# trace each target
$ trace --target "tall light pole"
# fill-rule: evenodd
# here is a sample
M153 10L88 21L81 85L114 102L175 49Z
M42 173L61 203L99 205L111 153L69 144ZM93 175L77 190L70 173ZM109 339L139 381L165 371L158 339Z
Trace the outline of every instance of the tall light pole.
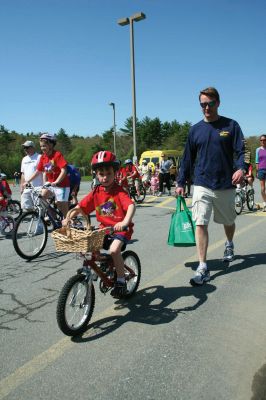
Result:
M124 18L118 20L117 23L122 26L128 25L129 23L130 27L130 38L131 70L132 92L132 112L133 134L133 146L134 160L137 160L137 156L136 135L136 101L135 78L135 71L134 48L134 36L133 21L137 22L142 20L146 18L145 14L141 12L128 17Z
M115 103L111 102L110 101L109 105L112 106L113 110L113 131L114 147L114 154L118 154L116 152L116 126L115 111Z

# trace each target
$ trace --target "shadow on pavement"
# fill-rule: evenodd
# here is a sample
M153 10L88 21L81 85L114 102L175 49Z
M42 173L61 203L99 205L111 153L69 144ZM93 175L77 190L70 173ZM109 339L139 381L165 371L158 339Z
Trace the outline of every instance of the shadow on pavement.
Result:
M142 323L152 325L157 325L169 323L177 317L179 313L184 313L195 310L207 301L208 295L217 289L214 285L208 284L196 289L192 287L174 287L154 286L146 288L138 292L135 296L128 300L123 300L117 301L117 305L116 310L128 310L127 314L122 316L118 315L101 319L89 325L87 333L82 336L71 338L75 342L81 343L98 339L112 332L117 329L125 323L130 322ZM191 297L195 299L196 303L192 306L177 308L172 308L168 306L182 297Z
M236 255L234 261L231 263L226 263L219 259L208 260L208 267L211 273L211 281L214 280L220 276L231 273L239 272L239 271L259 265L265 266L265 253L255 253L257 254L242 255ZM192 270L196 270L199 262L189 262L184 265L192 269ZM213 271L219 271L213 274L212 273Z

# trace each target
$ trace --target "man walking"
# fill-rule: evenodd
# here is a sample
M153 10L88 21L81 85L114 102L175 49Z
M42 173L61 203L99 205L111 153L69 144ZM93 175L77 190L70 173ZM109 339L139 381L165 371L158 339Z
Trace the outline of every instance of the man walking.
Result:
M168 190L168 195L171 196L171 192L170 173L170 169L172 165L172 161L167 159L169 158L164 154L162 154L161 157L162 157L162 161L160 162L159 177L159 192L158 196L161 196L163 192L164 186L163 188L164 182Z
M26 154L21 163L21 185L20 183L21 191L21 206L24 211L33 209L33 201L31 195L31 190L26 188L25 187L25 183L33 174L35 172L41 156L35 150L35 146L33 142L28 140L22 146ZM38 175L32 182L34 186L38 187L43 185L43 179L42 175Z
M244 154L244 138L240 127L237 122L231 119L218 115L218 108L220 104L220 97L218 91L212 87L208 87L200 92L199 99L204 119L191 127L186 144L177 181L176 195L184 195L185 182L189 180L194 170L194 187L192 203L192 214L196 224L196 240L199 263L195 276L189 281L194 287L210 280L210 274L207 266L208 232L208 226L212 211L214 212L214 222L224 225L226 240L223 261L232 262L234 258L234 247L233 240L235 229L235 220L236 216L234 205L235 185L241 182L245 173Z

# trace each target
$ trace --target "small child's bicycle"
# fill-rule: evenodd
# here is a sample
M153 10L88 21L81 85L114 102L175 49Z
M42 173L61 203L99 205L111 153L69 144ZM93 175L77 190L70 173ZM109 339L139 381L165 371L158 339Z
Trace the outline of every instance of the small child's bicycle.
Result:
M79 253L79 257L84 260L82 267L78 269L76 275L72 276L65 284L60 293L57 305L57 309L56 313L58 326L65 335L72 336L80 335L85 332L88 324L92 316L95 304L95 293L94 282L99 279L99 288L101 292L105 294L114 287L114 282L116 282L116 272L111 255L106 253L100 253L98 250L85 253ZM135 252L127 250L121 253L124 260L125 276L127 284L127 292L125 298L132 296L136 291L139 285L141 274L141 266L139 258ZM110 230L113 228L98 229L99 232ZM51 236L55 239L56 231L54 231ZM97 229L92 233L97 234ZM104 239L108 239L108 234Z

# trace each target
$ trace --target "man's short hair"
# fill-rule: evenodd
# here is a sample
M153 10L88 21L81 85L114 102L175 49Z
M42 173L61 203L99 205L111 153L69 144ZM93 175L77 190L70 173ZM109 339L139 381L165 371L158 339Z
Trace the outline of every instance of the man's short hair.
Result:
M199 96L199 101L201 96L201 95L205 95L209 97L213 98L217 101L220 102L220 97L218 91L213 87L208 87L208 88L201 90Z

